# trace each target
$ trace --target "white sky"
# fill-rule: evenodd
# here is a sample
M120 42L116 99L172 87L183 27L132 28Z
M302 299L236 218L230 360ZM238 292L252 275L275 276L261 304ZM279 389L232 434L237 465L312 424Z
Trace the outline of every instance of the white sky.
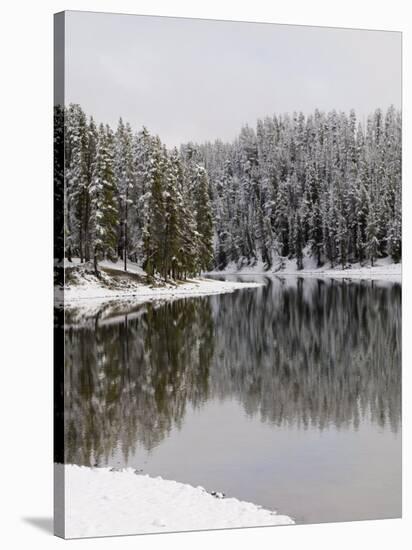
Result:
M68 11L66 17L66 102L80 103L87 114L93 115L98 122L106 122L115 127L120 116L137 130L144 125L170 147L187 141L230 140L236 137L243 123L254 126L258 117L295 111L312 112L316 107L322 110L347 110L354 108L361 119L377 107L401 106L401 33L267 24L79 12Z

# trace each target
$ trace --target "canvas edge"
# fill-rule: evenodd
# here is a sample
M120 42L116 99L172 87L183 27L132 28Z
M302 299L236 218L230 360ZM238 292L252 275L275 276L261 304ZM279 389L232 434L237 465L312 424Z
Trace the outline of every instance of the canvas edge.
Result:
M64 225L63 221L64 199L64 112L63 108L65 103L65 12L60 12L53 15L54 29L54 42L53 46L54 60L54 99L53 114L54 128L53 151L53 205L54 213L53 220L54 296L54 327L53 350L53 399L54 407L53 416L54 480L54 535L65 539L65 479L64 468L59 467L59 463L64 463L64 319L64 303L62 291L64 284L64 272L62 260L64 256Z

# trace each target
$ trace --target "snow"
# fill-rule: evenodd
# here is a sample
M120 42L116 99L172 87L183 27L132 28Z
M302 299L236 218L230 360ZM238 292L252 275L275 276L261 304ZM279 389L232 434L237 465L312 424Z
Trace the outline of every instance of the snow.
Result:
M279 263L274 265L270 270L265 270L265 264L261 261L256 262L254 266L243 266L239 268L233 263L229 264L224 270L211 272L209 274L218 274L222 275L227 274L245 274L286 276L291 275L295 276L318 277L361 279L380 280L387 280L395 282L401 282L402 276L402 269L400 263L395 264L388 258L384 258L377 260L374 266L367 265L353 264L344 270L340 266L332 268L328 264L317 269L315 260L309 257L305 257L303 263L304 268L301 270L297 270L295 259L283 259L283 268L279 269Z
M206 276L179 282L159 283L154 287L139 281L139 276L143 278L145 274L141 267L128 261L128 273L137 278L128 279L123 270L123 262L101 261L99 267L113 271L118 271L118 276L114 277L103 271L101 280L97 279L93 273L82 270L78 259L74 258L71 263L65 260L64 267L77 267L80 271L75 270L71 278L76 280L65 286L64 291L60 293L61 299L67 306L86 307L95 306L110 300L131 300L136 304L158 300L170 300L183 297L200 296L233 292L238 289L257 288L265 283L251 281L245 282L213 280ZM222 271L209 272L213 275L247 275L284 276L345 279L361 279L394 282L401 282L401 264L395 264L388 258L379 259L374 266L354 264L345 269L338 267L332 268L327 265L317 269L314 258L304 256L304 270L297 270L295 260L283 259L283 267L279 270L280 262L275 263L270 270L266 270L263 262L259 261L252 265L245 265L239 268L236 264L231 263Z
M71 538L148 533L262 526L288 525L295 523L291 518L262 508L255 504L238 500L234 498L223 498L222 494L214 496L201 487L196 487L178 482L140 474L131 469L113 471L108 468L93 468L68 465L55 464L56 472L63 480L63 468L65 478L65 538Z
M391 265L362 266L356 265L349 269L330 269L305 270L303 272L294 272L294 275L300 275L301 273L306 276L324 276L332 278L368 279L373 280L389 280L395 282L401 282L402 278L401 264L391 264Z
M320 277L343 278L366 279L401 281L401 263L396 264L391 262L390 258L384 258L377 261L374 266L368 265L353 264L349 267L345 269L338 267L331 268L330 266L324 266L318 269L314 264L310 265L307 258L304 260L304 269L298 272L296 268L296 261L288 260L284 268L279 274L288 274Z
M119 275L115 278L109 275L103 271L100 280L91 272L86 270L80 266L79 262L76 258L71 264L65 260L65 267L79 267L71 274L72 282L64 286L64 305L82 305L87 301L102 301L133 298L134 303L165 299L171 299L188 296L200 296L232 292L238 289L253 288L261 287L263 283L247 282L220 281L200 277L182 282L175 282L161 283L157 286L151 286L133 279L128 279L123 270L123 263L119 261L115 263L108 261L99 262L99 266L108 269L118 271ZM133 275L144 276L143 270L136 264L128 263L128 272Z
M162 287L153 287L146 285L132 285L125 290L105 288L97 282L90 280L78 285L66 287L64 293L64 300L66 304L90 299L101 300L101 299L128 298L135 297L136 300L145 301L149 299L163 299L188 296L200 296L232 292L238 289L261 287L263 283L243 283L223 281L219 281L203 278L197 278L178 285L167 284Z
M113 262L108 260L104 260L99 262L99 266L105 268L117 270L124 272L124 261L119 259L115 262ZM128 261L127 264L127 271L130 273L138 274L143 276L146 275L143 269L135 263Z

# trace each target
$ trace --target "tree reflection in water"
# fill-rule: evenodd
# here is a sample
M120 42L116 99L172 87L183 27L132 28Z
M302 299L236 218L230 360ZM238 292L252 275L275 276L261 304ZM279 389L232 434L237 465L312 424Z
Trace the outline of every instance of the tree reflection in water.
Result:
M354 282L297 278L292 279L265 279L265 287L216 296L187 298L161 304L146 304L124 314L109 315L100 311L86 322L72 324L77 312L67 312L65 335L66 356L65 371L65 462L85 465L107 463L115 448L121 449L125 462L139 444L149 451L165 439L172 428L181 426L188 405L196 408L209 399L234 398L242 404L246 413L274 425L315 426L321 430L328 426L356 429L365 415L375 424L397 431L400 423L401 403L401 286L397 284L382 285L367 281Z

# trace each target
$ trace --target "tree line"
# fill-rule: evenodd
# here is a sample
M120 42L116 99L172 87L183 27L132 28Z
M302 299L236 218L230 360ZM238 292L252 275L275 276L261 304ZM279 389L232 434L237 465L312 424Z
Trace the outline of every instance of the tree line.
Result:
M244 125L236 141L230 144L219 142L202 144L197 148L198 160L204 163L209 175L215 228L215 267L222 268L232 261L239 265L255 263L260 260L268 267L282 267L285 258L295 258L298 269L303 267L303 257L312 256L319 267L328 261L332 267L339 264L343 267L355 262L374 264L377 258L390 255L395 263L401 261L401 113L391 106L385 113L379 108L360 125L353 110L348 114L334 111L323 113L318 110L306 117L302 113L269 117L257 121L256 129Z
M183 144L179 149L168 150L158 136L152 136L145 127L135 134L130 125L120 120L115 130L88 117L79 105L72 104L65 108L57 108L55 116L65 124L55 124L56 140L64 143L64 245L66 258L79 257L81 262L93 262L98 274L98 260L122 258L125 271L129 260L142 266L149 276L159 275L163 278L184 279L212 268L223 269L229 264L252 265L261 261L267 269L282 266L286 258L294 258L298 269L304 267L304 259L311 256L319 267L327 262L344 267L353 262L374 263L378 257L390 256L396 262L401 261L401 113L391 106L385 113L378 108L362 125L357 121L355 113L319 112L268 117L257 121L256 129L244 125L238 137L231 143Z
M211 268L213 256L213 230L208 176L204 167L188 153L184 160L177 150L167 151L159 137L151 135L145 127L135 135L129 125L120 120L115 132L107 125L97 125L92 117L88 118L79 105L72 104L64 110L65 189L64 236L66 257L70 262L74 256L79 257L81 262L93 262L95 270L98 275L98 261L105 258L115 261L119 258L123 259L125 272L128 260L140 263L150 277L158 275L163 278L184 279Z

